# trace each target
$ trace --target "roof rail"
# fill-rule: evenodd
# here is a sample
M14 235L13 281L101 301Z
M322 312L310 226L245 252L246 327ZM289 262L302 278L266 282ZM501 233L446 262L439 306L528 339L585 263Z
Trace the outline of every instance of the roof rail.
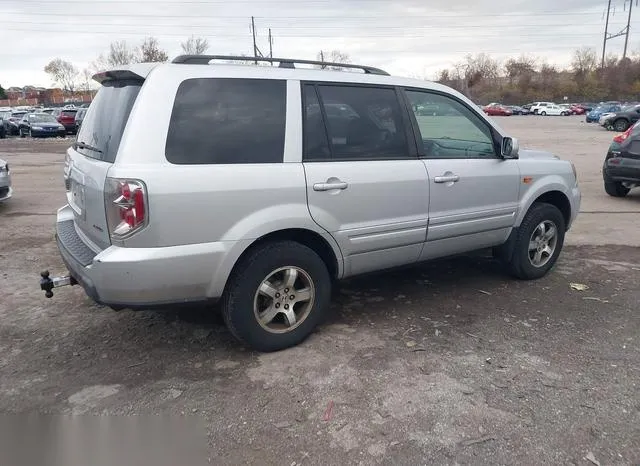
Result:
M386 75L390 75L385 71L374 67L350 64L329 62L310 60L302 60L286 58L255 57L239 56L211 55L180 55L173 59L171 63L178 64L196 64L205 65L214 60L265 62L272 63L279 63L279 68L295 68L295 64L318 65L323 68L328 67L334 67L354 69L361 69L365 74Z

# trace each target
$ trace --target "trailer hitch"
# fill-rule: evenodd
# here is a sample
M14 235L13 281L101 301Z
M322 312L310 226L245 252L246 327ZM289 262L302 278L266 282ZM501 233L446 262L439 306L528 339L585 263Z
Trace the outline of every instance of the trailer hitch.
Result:
M53 297L53 289L64 286L72 286L77 284L76 279L71 276L57 277L50 278L50 274L48 270L44 270L46 271L41 272L40 286L41 290L45 291L45 295L48 299Z

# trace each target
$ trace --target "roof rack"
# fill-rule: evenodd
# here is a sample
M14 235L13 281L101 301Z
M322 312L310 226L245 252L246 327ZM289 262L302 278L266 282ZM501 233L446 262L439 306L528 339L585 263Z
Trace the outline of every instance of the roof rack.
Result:
M386 75L390 75L385 71L374 67L350 64L329 62L310 60L302 60L286 58L255 57L239 56L210 55L180 55L173 59L171 63L178 64L195 64L206 65L213 60L239 61L266 62L271 63L278 62L280 68L286 68L295 69L295 64L318 65L322 67L334 67L354 69L361 69L365 74Z

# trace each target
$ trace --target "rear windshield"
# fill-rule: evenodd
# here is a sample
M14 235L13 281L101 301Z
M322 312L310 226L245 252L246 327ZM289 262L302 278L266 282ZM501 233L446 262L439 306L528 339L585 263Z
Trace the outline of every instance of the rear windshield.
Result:
M83 148L77 147L77 151L88 157L108 162L113 164L131 110L141 88L143 81L135 80L119 80L105 82L90 105L84 118L77 137L78 143L84 143L87 147Z
M66 116L74 117L77 111L78 110L65 110L61 112L61 115Z
M42 122L40 123L47 122L56 123L57 121L52 115L44 114L33 114L29 116L29 120L32 122L37 122L35 123Z

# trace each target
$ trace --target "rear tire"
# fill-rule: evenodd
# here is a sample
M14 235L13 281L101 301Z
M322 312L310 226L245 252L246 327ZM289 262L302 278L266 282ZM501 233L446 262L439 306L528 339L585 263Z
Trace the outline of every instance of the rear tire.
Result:
M624 186L621 182L611 181L606 181L605 179L604 186L605 190L607 194L613 197L625 197L629 193L630 189Z
M19 134L20 138L25 138L26 136L26 135L21 127L19 130Z
M613 129L618 132L625 132L629 127L629 122L626 121L628 120L623 119L619 119L613 122Z
M533 203L515 234L513 253L507 265L509 272L517 278L524 280L538 279L546 275L554 265L563 247L565 232L565 220L559 209L553 205L545 203Z
M543 111L539 114L542 116L546 116L547 115L546 111Z
M309 336L326 315L330 305L331 293L331 277L323 260L310 248L292 241L282 241L266 244L253 250L237 264L229 280L222 299L222 313L226 324L231 333L240 341L256 350L267 352L280 350L296 345Z

